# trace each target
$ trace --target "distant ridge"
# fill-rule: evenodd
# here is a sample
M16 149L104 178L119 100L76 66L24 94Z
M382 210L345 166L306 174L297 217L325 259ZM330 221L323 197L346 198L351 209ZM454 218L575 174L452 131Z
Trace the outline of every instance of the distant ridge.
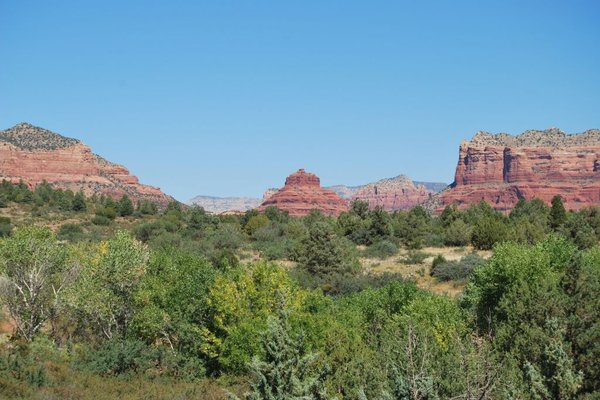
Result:
M268 189L262 199L250 197L227 197L205 196L197 196L189 200L186 204L201 206L207 211L214 213L221 213L229 211L246 211L257 207L266 199L273 195L278 189ZM399 175L395 177L382 179L376 182L356 186L336 185L322 188L331 190L343 199L350 201L362 190L369 188L373 188L375 184L380 188L392 186L399 182L403 182L401 186L411 188L414 186L416 191L418 187L422 186L426 192L436 193L449 186L445 183L431 182L421 182L413 181L404 175ZM419 195L422 199L429 196L428 193Z

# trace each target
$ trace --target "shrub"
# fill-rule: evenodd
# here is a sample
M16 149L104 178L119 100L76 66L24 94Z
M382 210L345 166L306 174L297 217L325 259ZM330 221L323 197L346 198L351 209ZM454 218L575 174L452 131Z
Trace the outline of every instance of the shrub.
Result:
M111 219L101 215L97 215L93 217L91 221L94 225L103 226L107 226L111 224Z
M364 253L365 256L370 257L375 257L381 259L385 259L390 257L394 255L398 252L398 248L396 244L389 240L381 240L368 247Z
M409 250L406 255L399 259L399 262L403 264L409 264L407 265L418 264L422 264L425 259L431 256L430 255L430 254L423 252L415 250Z
M474 269L484 264L485 260L476 254L472 253L457 261L453 261L439 262L432 266L431 275L442 281L459 280L467 279L473 273Z
M141 241L146 242L155 237L167 232L172 233L176 232L178 228L176 224L170 221L164 220L155 221L144 223L140 225L135 228L135 234L137 239Z
M0 237L6 237L11 235L12 231L11 219L7 217L0 217Z
M72 224L68 223L69 224L63 224L58 231L57 238L61 240L76 241L81 239L83 235L83 230L80 225L76 224Z
M80 366L81 369L103 374L104 375L126 376L140 372L143 372L155 365L155 361L159 358L159 348L150 348L144 342L133 339L114 339L106 342L100 347L90 352L87 359Z
M446 258L443 255L439 254L433 259L432 264L431 271L433 271L437 266L447 262Z
M117 214L116 208L115 208L111 206L102 206L97 208L95 213L98 217L99 216L107 218L111 220L115 219Z

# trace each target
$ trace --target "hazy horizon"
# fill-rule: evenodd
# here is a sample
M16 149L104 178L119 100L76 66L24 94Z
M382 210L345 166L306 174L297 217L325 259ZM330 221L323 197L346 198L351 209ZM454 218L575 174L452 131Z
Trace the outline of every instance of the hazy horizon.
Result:
M128 167L144 183L158 186L182 202L198 195L260 197L266 188L282 186L287 175L301 167L320 176L323 187L339 184L354 186L402 174L419 181L452 183L460 142L481 130L517 134L526 130L556 127L570 134L600 127L600 25L600 4L593 1L506 2L486 5L476 1L415 3L403 2L360 3L356 2L303 3L245 2L201 4L191 3L103 2L86 4L70 1L44 4L26 1L0 3L0 56L4 62L0 80L0 130L24 121L85 142L99 155Z

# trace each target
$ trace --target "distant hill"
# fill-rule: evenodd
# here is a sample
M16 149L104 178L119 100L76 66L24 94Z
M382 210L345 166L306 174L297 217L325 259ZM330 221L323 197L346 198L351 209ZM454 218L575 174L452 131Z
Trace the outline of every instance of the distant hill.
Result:
M89 147L77 139L69 138L49 130L26 123L22 123L0 132L0 179L16 182L22 181L32 188L44 181L51 183L54 187L76 191L83 191L86 195L98 194L119 198L125 194L134 200L148 200L161 204L165 204L174 199L163 193L159 188L139 183L138 178L130 174L126 167L111 162L93 153Z
M202 196L196 196L188 201L188 204L199 206L210 212L218 214L228 211L245 211L256 208L261 204L263 200L259 198L243 197L224 197Z
M334 192L343 199L350 201L354 198L359 198L369 202L372 206L380 205L389 210L408 208L428 199L431 193L436 193L447 187L446 183L428 182L415 182L404 175L400 175L393 178L388 178L375 182L357 186L336 185L323 188ZM205 210L215 213L222 213L226 211L246 211L257 207L264 201L276 193L278 189L268 189L262 199L247 197L229 197L197 196L189 200L187 204L202 206Z

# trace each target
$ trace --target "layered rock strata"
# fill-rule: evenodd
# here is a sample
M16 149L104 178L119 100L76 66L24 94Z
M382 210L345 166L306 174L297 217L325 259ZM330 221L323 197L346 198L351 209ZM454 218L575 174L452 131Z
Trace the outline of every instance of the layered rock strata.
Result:
M163 205L174 199L162 192L159 188L139 183L138 178L130 174L126 167L108 161L92 153L89 147L76 139L68 138L44 129L23 122L12 128L0 131L0 179L16 182L22 181L33 188L38 184L45 181L58 188L82 191L87 195L100 194L118 198L125 194L134 200L149 200Z
M311 210L318 210L326 215L335 216L348 209L347 203L334 192L330 190L325 189L320 186L320 179L315 175L301 169L286 178L284 187L280 189L265 200L257 210L262 211L269 206L274 206L284 211L288 212L290 216L304 216L310 213Z
M493 135L485 132L478 132L471 141L465 141L460 145L459 158L454 181L451 188L439 194L438 209L455 202L461 208L483 199L499 210L510 210L522 198L526 199L539 198L549 203L553 196L560 195L563 199L567 208L575 210L592 205L600 205L600 130L589 130L579 134L569 135L555 128L542 131L531 130L517 136L502 134Z
M409 177L401 175L394 178L384 179L361 187L352 195L352 200L356 199L368 202L370 208L381 207L387 211L402 210L409 209L426 201L433 195L433 192L427 189L422 185L415 185Z

